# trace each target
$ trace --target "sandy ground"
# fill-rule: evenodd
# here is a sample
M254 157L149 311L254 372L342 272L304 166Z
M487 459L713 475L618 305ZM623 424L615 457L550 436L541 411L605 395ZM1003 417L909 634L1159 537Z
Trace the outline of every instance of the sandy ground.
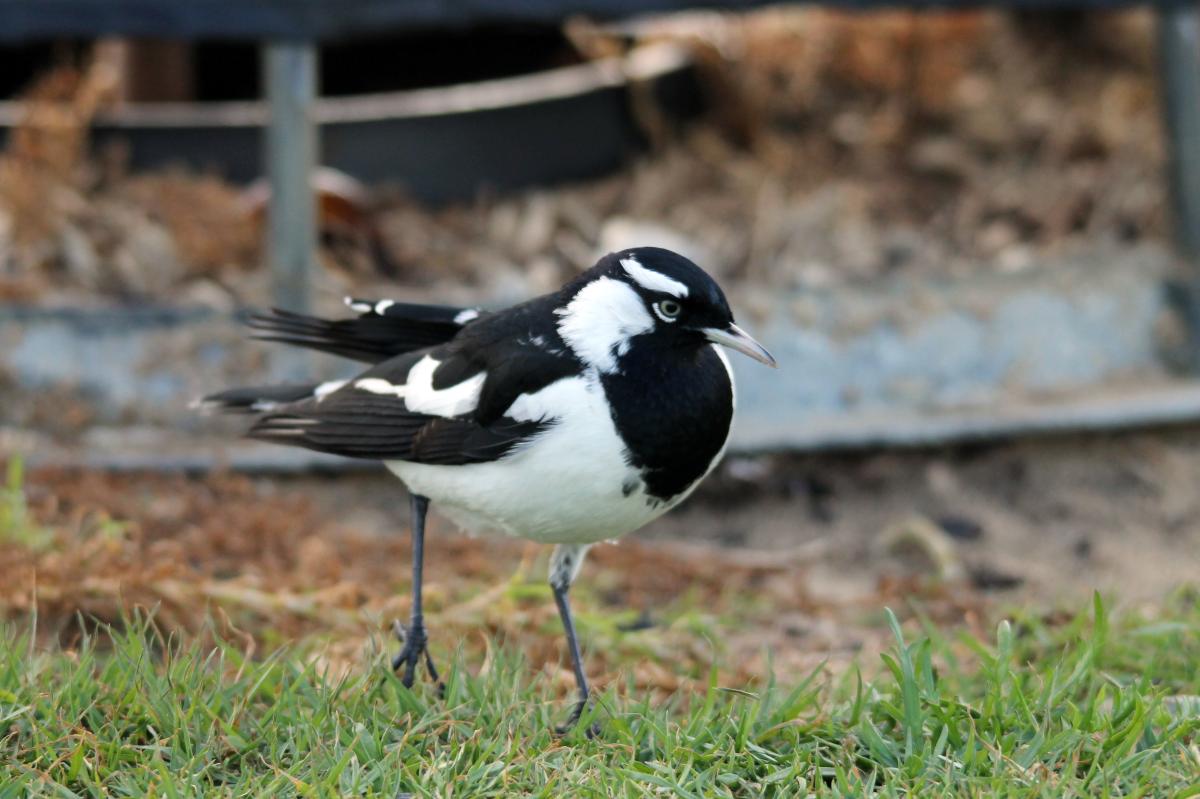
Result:
M1016 601L1041 603L1072 602L1097 589L1127 601L1150 600L1200 577L1200 513L1195 486L1200 475L1200 430L1026 442L967 448L949 452L789 459L771 469L756 461L730 463L721 489L735 495L739 485L768 474L765 496L738 504L703 499L684 512L666 518L645 533L653 539L681 538L706 527L729 542L758 549L792 551L807 564L806 577L814 594L839 593L873 588L881 581L919 574L961 575L975 587Z
M1097 589L1130 601L1151 600L1200 576L1200 429L1006 443L932 452L902 452L732 459L687 503L633 536L631 540L668 546L721 547L751 562L791 562L810 592L831 598L860 599L875 593L881 583L915 579L961 581L1000 597L1049 603L1075 601ZM281 486L280 491L312 491L317 502L355 526L387 532L405 525L402 490L387 476Z

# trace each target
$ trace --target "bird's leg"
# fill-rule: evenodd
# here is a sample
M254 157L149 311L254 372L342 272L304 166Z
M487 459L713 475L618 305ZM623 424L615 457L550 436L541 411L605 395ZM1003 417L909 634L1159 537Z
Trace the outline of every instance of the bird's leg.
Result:
M579 697L567 722L556 729L561 734L567 732L576 724L587 704L590 694L568 598L568 591L582 564L588 545L564 544L556 547L551 558L549 579L563 625L572 662Z
M411 688L414 682L417 667L423 657L430 679L442 687L438 673L427 648L428 639L423 620L422 591L425 523L429 502L428 498L414 494L411 498L412 520L412 564L413 572L412 589L413 595L410 622L407 628L397 625L397 635L401 638L403 646L392 662L393 670L398 672L403 665L404 671L401 680L405 686Z

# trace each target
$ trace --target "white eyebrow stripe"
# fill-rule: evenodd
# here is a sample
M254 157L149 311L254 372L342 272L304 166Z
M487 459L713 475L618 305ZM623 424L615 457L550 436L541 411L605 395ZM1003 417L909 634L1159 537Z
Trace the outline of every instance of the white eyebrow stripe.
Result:
M620 263L630 277L640 285L647 289L667 293L677 297L683 298L688 296L689 291L686 285L667 276L642 266L633 256L620 259Z

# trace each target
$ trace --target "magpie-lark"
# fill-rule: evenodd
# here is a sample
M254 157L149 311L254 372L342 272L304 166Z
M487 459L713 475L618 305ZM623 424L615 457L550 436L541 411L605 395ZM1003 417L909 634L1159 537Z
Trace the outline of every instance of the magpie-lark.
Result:
M431 500L450 518L469 530L490 529L555 546L548 576L565 631L579 693L568 726L578 719L590 695L567 596L589 545L634 531L680 503L714 467L725 448L735 405L733 377L721 345L775 367L773 356L736 325L721 287L694 263L668 250L645 247L610 254L558 291L496 313L469 309L347 299L357 318L332 321L277 310L251 318L258 339L308 347L375 364L352 379L319 384L234 389L203 398L203 407L261 414L247 433L250 437L340 455L381 460L411 491L413 591L411 618L393 665L410 688L422 658L433 682L439 678L429 653L422 609L422 574L425 516Z

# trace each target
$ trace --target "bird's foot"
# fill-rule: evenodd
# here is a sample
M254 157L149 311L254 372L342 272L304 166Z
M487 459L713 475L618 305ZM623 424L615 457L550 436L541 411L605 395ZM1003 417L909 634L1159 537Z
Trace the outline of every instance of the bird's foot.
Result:
M439 697L444 696L445 687L440 678L427 647L428 637L423 623L418 622L407 627L396 620L393 624L393 632L402 645L400 652L395 656L392 662L393 671L400 672L402 666L401 682L407 689L414 685L417 668L423 658L428 676L438 687Z
M554 728L555 734L559 736L564 736L574 729L578 723L587 705L587 699L582 699L575 704L570 715L565 723L558 725ZM588 739L595 739L600 735L601 729L599 723L593 722L585 729L585 734Z

